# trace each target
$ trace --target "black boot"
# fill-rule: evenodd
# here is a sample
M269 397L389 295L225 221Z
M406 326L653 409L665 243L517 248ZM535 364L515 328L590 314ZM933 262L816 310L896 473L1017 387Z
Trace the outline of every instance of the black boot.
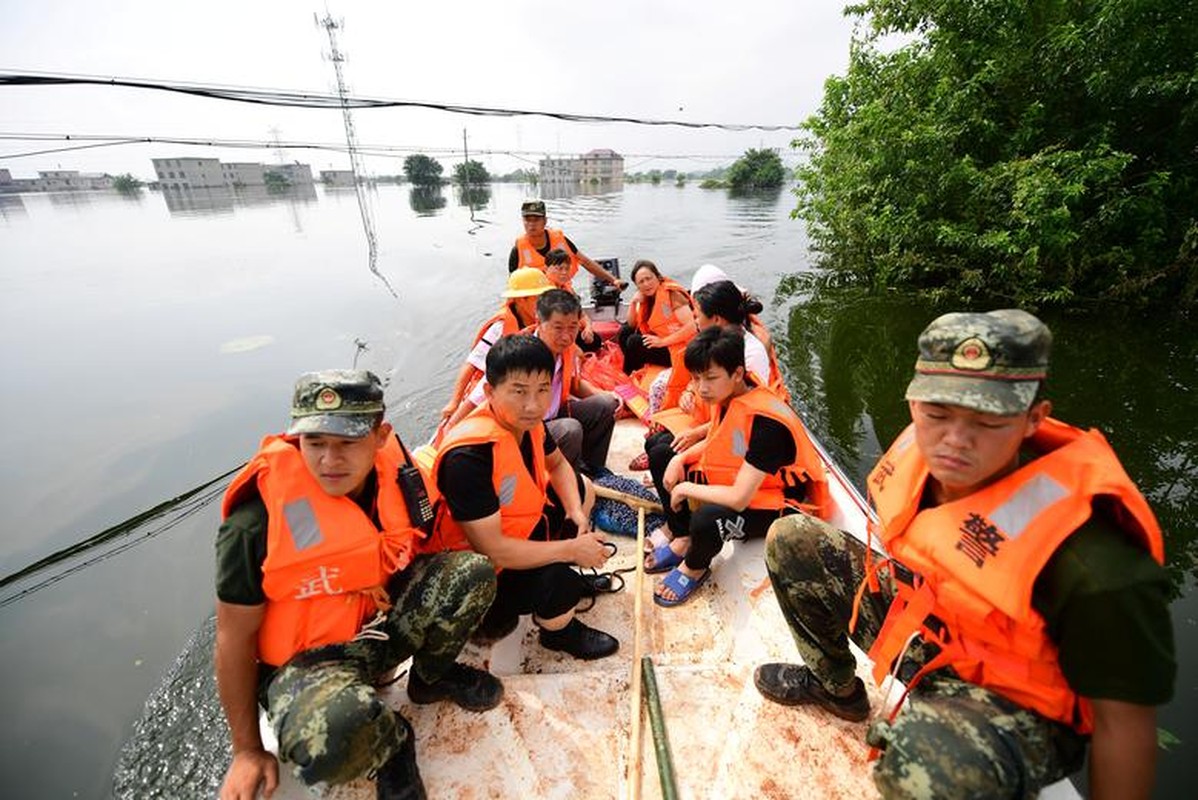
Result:
M427 800L427 795L417 767L414 730L405 718L398 717L400 723L406 728L408 736L402 748L389 759L378 771L376 777L377 800Z
M494 708L502 701L504 687L498 678L486 671L461 663L454 663L436 682L427 683L418 676L414 670L410 673L407 692L410 700L420 705L447 699L467 710L481 712Z
M592 660L608 656L616 652L619 646L618 640L608 634L588 626L574 617L564 628L554 631L542 629L539 634L539 642L548 649L565 652L579 659Z

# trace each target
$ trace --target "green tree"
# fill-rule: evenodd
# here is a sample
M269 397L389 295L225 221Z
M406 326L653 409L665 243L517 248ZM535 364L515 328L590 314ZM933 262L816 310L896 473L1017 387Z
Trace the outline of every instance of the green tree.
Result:
M440 184L443 169L441 164L433 158L423 154L416 154L405 157L403 171L408 181L415 186L435 186Z
M787 172L778 153L770 149L750 149L728 169L725 179L730 187L737 190L775 188L781 186L786 178Z
M1086 3L1038 0L1017 4L971 0L867 0L846 10L871 22L865 37L853 43L847 75L829 78L820 110L804 123L806 134L794 143L809 155L801 170L797 215L805 218L824 265L874 287L907 287L961 300L1030 304L1073 304L1103 301L1192 305L1198 290L1198 163L1198 33L1194 0L1095 0ZM902 49L885 50L878 41L895 33L911 39Z
M112 187L118 191L124 193L135 193L143 186L143 182L136 178L130 173L123 173L113 178Z
M473 185L489 183L491 181L491 177L488 171L482 163L474 160L469 160L454 166L454 180L460 184L469 184Z
M290 188L291 182L285 174L274 171L268 170L264 172L263 178L266 189L272 192L279 192Z
M659 170L651 170L648 174L648 178L650 182L654 185L660 184L662 177L662 172Z

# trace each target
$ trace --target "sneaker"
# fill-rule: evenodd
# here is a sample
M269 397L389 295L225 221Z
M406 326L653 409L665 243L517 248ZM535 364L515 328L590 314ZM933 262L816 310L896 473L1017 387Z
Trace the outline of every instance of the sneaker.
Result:
M397 715L399 722L406 728L408 736L401 750L396 753L376 772L376 796L378 800L427 800L427 795L416 762L415 739L414 732L407 720Z
M828 692L807 666L779 663L770 663L758 667L754 674L754 683L763 696L774 702L788 706L805 705L816 705L836 716L852 722L860 722L868 717L870 710L869 700L863 683L859 678L854 678L853 689L849 696L842 697Z
M427 704L447 699L467 710L481 712L494 708L501 702L504 691L500 680L488 672L462 663L455 663L434 683L427 683L418 676L414 670L410 673L407 691L409 699L415 704Z
M541 629L539 635L540 645L551 650L565 652L579 659L590 660L601 658L614 654L619 648L619 641L608 634L593 628L574 618L561 630L552 631Z

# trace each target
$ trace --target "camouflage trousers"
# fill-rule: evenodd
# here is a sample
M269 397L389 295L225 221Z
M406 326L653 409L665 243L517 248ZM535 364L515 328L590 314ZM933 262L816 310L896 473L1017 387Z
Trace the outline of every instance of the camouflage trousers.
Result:
M298 777L307 785L334 785L372 774L405 745L411 729L379 696L374 686L406 659L413 658L411 670L427 682L434 682L453 664L467 639L490 606L495 594L495 573L490 561L477 553L462 551L417 556L407 568L392 577L386 589L394 605L383 619L366 627L352 642L311 649L297 654L277 671L265 689L265 705L279 744L279 758L292 764Z
M865 741L883 752L874 769L874 781L884 798L1003 798L1035 798L1041 788L1081 768L1086 738L993 692L959 679L949 668L933 672L918 683L893 723L880 718L868 728ZM775 593L803 661L828 690L848 690L854 683L856 664L847 633L854 595L864 576L864 545L854 537L806 514L784 517L772 524L766 543L766 565ZM864 594L852 640L863 650L869 651L895 594L889 574L879 573L881 592ZM908 682L921 665L935 655L934 647L917 640L899 669L899 677Z

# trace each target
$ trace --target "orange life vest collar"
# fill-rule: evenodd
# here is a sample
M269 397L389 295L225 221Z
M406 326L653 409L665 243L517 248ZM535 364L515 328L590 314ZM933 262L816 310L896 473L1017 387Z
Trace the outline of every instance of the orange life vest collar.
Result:
M527 433L533 456L533 470L529 472L520 450L520 443L512 432L501 425L491 411L489 403L485 403L456 425L446 437L437 454L432 471L435 484L445 455L458 446L492 444L492 486L499 500L502 531L505 536L520 539L528 539L542 517L547 498L548 472L545 461L545 429L542 424ZM443 502L438 509L433 532L425 549L430 551L470 549L470 544L460 523L454 519Z
M895 569L897 594L870 654L875 663L875 678L881 681L913 632L941 646L940 664L950 665L962 679L993 690L1045 716L1088 732L1092 723L1089 704L1072 692L1060 668L1057 648L1046 633L1044 620L1031 604L1035 580L1060 545L1092 516L1094 501L1100 498L1117 523L1159 562L1163 562L1163 537L1152 511L1099 431L1083 431L1048 418L1028 443L1040 456L971 496L930 508L920 509L929 472L909 426L870 474L869 489L880 519L876 530L890 555L914 575Z
M774 420L785 426L795 442L796 458L794 463L766 476L749 503L748 508L768 509L799 508L825 519L830 518L831 504L825 468L814 448L798 415L769 390L761 387L753 387L747 392L730 400L725 409L712 409L713 420L697 467L708 484L732 485L743 463L748 448L753 418L760 416Z
M254 485L265 504L268 516L266 557L262 567L266 609L258 637L258 657L264 663L278 666L302 650L350 640L368 617L386 603L383 588L389 576L408 566L416 539L424 535L413 525L396 478L405 459L397 438L392 436L376 454L378 527L355 501L346 496L334 497L325 492L307 468L294 438L267 436L256 455L234 479L225 494L221 513L226 517Z

